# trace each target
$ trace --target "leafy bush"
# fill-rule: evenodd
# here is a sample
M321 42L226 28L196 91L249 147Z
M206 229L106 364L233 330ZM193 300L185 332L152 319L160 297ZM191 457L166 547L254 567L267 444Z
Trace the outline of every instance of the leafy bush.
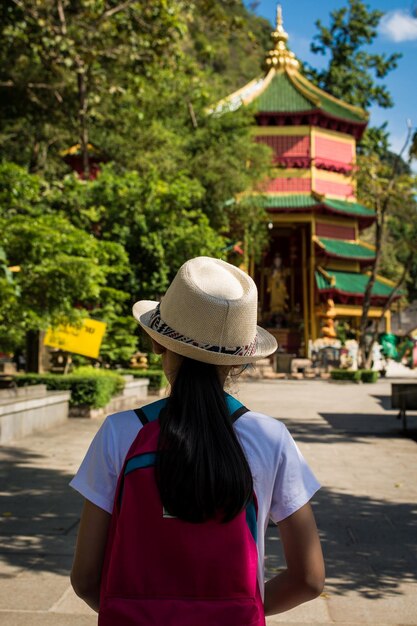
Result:
M133 369L123 369L117 370L119 374L127 375L131 375L135 378L149 378L149 391L158 391L168 385L168 382L163 371L159 369L137 370Z
M343 381L360 382L361 376L361 372L358 370L339 369L335 369L330 372L331 378L333 380Z
M148 352L147 355L148 363L149 367L151 370L156 369L161 369L162 365L162 362L161 355L157 354L153 352Z
M378 371L370 370L359 370L335 369L331 371L331 378L334 380L342 380L347 381L369 383L374 383L378 381L379 375Z
M361 381L364 383L376 383L379 377L379 373L378 371L370 370L361 370Z
M77 372L68 375L54 374L27 374L15 376L15 380L18 386L45 384L48 390L71 390L70 406L88 406L91 408L101 408L105 406L113 396L122 392L125 384L123 377L113 372L109 372L102 370L95 370L92 368L84 368L89 370L88 373Z

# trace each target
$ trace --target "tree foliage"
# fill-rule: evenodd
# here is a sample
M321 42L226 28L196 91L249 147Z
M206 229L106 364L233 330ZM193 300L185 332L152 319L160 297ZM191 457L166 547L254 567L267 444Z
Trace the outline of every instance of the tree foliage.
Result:
M126 294L118 287L110 287L114 275L120 284L130 272L126 253L120 244L112 241L100 241L84 230L74 225L62 211L53 210L50 201L53 191L48 183L13 164L2 164L0 168L0 231L2 235L2 266L13 270L10 275L0 276L1 301L0 326L0 343L3 349L10 349L15 345L23 342L24 334L31 330L45 329L49 326L68 322L77 324L94 310L103 318L104 308L118 310L120 302L126 299Z
M222 2L215 0L194 0L195 9L190 16L186 49L207 77L215 96L221 98L261 73L261 67L265 53L270 45L271 24L265 19L249 12L241 0L226 0Z
M391 159L380 159L377 154L359 158L358 165L358 183L359 199L375 210L376 221L372 229L376 256L365 292L360 328L360 352L363 363L367 368L370 364L372 346L367 345L365 337L372 290L379 270L394 281L395 285L390 296L384 306L383 313L387 310L404 283L411 278L413 270L417 265L417 231L415 219L417 215L417 178L403 167L401 155L396 155ZM380 320L377 320L374 330L374 340L376 342Z
M329 57L328 66L322 70L309 68L310 76L321 88L339 98L354 105L367 109L374 103L384 108L393 106L392 98L386 87L379 81L386 77L396 67L401 54L396 53L389 55L368 52L364 47L371 45L377 36L379 23L384 13L378 10L372 10L361 0L348 0L348 4L330 13L330 26L324 26L319 19L316 23L319 32L315 36L311 45L311 52Z
M145 73L163 57L167 63L175 60L176 43L183 24L179 13L186 8L181 2L171 0L112 2L104 3L100 0L85 0L75 3L65 0L48 0L41 2L34 0L6 0L1 7L0 87L8 102L3 111L2 145L19 163L23 157L33 170L43 169L54 161L48 159L50 150L56 157L61 149L79 141L84 157L84 169L88 171L88 146L91 125L100 121L105 103L125 90L129 76ZM18 146L24 154L17 153Z
M135 298L158 298L182 262L193 255L206 254L224 257L229 242L245 230L240 203L230 202L268 172L269 151L251 141L251 114L244 111L220 117L208 114L208 106L218 98L259 72L260 50L270 28L266 21L252 15L239 0L197 0L192 4L176 0L137 1L65 0L6 0L0 8L0 144L5 162L0 173L0 207L3 254L0 269L4 331L0 340L1 350L21 342L25 331L79 318L87 314L107 322L109 331L103 343L102 356L111 362L124 361L135 350L130 307ZM85 180L75 178L62 156L64 149L79 143ZM89 181L91 143L102 160L99 178ZM10 265L20 269L10 275Z
M378 35L378 26L383 15L382 11L370 8L363 0L348 0L347 5L330 12L330 25L326 26L319 20L315 21L318 32L314 37L310 47L313 53L326 57L328 62L325 68L319 70L307 64L305 68L307 76L325 91L353 105L368 109L374 104L386 109L393 106L392 96L383 82L384 78L397 67L401 54L395 53L389 55L372 53L369 48ZM380 156L388 149L388 136L385 123L380 127L368 127L359 145L359 151L363 153L377 152Z

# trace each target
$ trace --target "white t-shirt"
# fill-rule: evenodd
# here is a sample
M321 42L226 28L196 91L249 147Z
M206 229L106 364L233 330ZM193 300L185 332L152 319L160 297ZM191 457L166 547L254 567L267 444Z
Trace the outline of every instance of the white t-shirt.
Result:
M308 502L320 486L284 424L275 419L259 413L250 411L242 415L233 425L244 451L252 473L258 505L258 578L262 596L264 584L264 540L269 518L276 523L281 521L295 512ZM96 434L78 471L70 485L88 500L111 514L119 474L123 466L125 458L142 425L132 409L108 416Z

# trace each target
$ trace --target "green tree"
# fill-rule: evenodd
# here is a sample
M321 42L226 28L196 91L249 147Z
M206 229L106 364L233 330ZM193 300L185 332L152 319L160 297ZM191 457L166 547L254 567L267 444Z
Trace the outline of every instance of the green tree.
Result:
M362 364L367 368L370 364L372 346L366 344L365 336L368 322L372 290L376 280L378 271L382 268L386 270L388 274L396 283L382 310L380 319L376 321L373 338L376 342L380 322L404 283L410 276L410 272L417 263L417 244L415 220L417 213L417 204L415 200L417 188L417 178L401 168L401 153L392 161L386 159L382 160L375 154L358 159L358 182L359 200L374 208L376 219L373 229L376 256L365 291L360 327L359 347Z
M52 161L48 158L50 150L56 154L76 140L80 143L85 175L89 170L88 144L91 140L91 125L102 122L103 103L126 89L126 80L130 75L149 73L151 65L164 59L171 64L175 59L178 35L183 25L179 14L186 7L178 0L157 0L151 3L141 0L113 1L104 3L100 0L85 0L75 3L65 0L48 0L41 2L34 0L6 0L0 7L0 90L5 102L2 115L1 140L5 150L18 162L28 164L32 170L43 169ZM59 165L57 158L53 163Z
M100 241L85 231L73 225L62 212L55 211L50 207L51 189L46 182L14 165L2 164L0 168L0 223L3 275L0 275L1 303L0 324L0 347L9 350L23 344L27 332L40 330L63 323L79 323L83 317L94 314L105 322L105 312L120 313L120 305L127 297L123 290L111 285L113 275L120 284L130 275L126 253L120 244L109 241ZM11 277L6 271L11 266L14 270Z
M378 26L383 15L380 10L371 10L367 4L361 0L348 0L347 5L331 12L329 26L324 26L320 19L315 22L318 32L314 37L311 46L312 53L327 57L328 63L324 69L318 70L308 65L305 69L308 77L324 90L349 103L366 109L375 104L383 108L393 107L393 100L386 86L381 82L397 65L402 55L397 52L389 55L372 53L368 50L378 35ZM364 151L381 153L381 149L388 149L387 135L385 125L378 128L368 128L359 147Z
M188 28L188 35L185 39L185 49L194 59L198 67L203 70L213 90L216 99L222 98L225 94L230 93L261 72L263 57L270 44L271 24L265 19L256 15L252 11L247 9L242 0L229 0L222 2L215 0L194 0L194 10L190 16Z
M83 182L70 175L60 184L57 194L52 203L56 210L64 212L76 226L94 234L101 241L118 241L127 253L131 269L130 281L123 284L133 299L158 297L164 292L173 276L184 261L193 256L206 255L221 256L226 244L225 239L210 226L209 219L199 207L205 191L200 184L184 175L179 175L175 181L167 182L156 175L143 178L136 171L118 173L113 165L106 165L95 181ZM123 286L116 284L119 289Z
M251 129L253 120L249 110L218 116L208 113L211 103L255 74L259 63L257 36L265 38L270 26L246 10L241 0L199 0L189 5L173 0L116 2L52 0L46 2L9 0L0 6L0 95L4 96L1 103L0 142L5 157L26 169L8 163L0 178L0 208L8 243L4 247L8 263L25 264L18 256L17 233L11 218L21 227L24 244L32 254L30 240L38 251L37 261L54 291L59 268L51 257L48 276L45 263L53 248L38 241L35 225L61 254L76 257L61 285L69 294L65 310L34 291L39 280L26 265L15 277L15 284L24 287L19 302L28 302L32 325L44 326L68 315L73 304L83 310L106 321L115 338L124 332L126 338L117 355L116 340L104 343L106 359L127 358L131 300L144 297L156 298L164 291L176 270L187 258L201 254L224 256L230 240L246 238L252 255L262 247L265 225L261 213L248 206L242 195L269 171L269 149L252 142ZM80 143L85 174L89 168L88 142L95 144L107 163L95 181L81 181L68 172L60 152L74 143ZM102 275L89 263L114 242L122 246L121 257L103 265ZM87 264L85 293L72 292L71 277L77 262ZM34 309L25 294L45 298L41 306ZM131 271L121 269L127 258ZM88 289L96 285L96 291L87 298ZM44 175L33 177L27 170Z
M66 167L60 157L61 150L80 142L85 172L89 167L88 142L96 144L107 157L135 170L138 161L151 163L155 151L157 159L163 158L160 167L179 156L179 167L185 161L178 147L189 130L190 111L206 104L253 75L259 60L257 37L266 37L267 22L249 13L240 0L219 3L214 0L199 0L191 5L178 0L160 0L150 3L143 0L116 1L85 0L75 3L65 0L49 0L41 3L36 0L7 0L0 6L0 87L1 105L0 144L8 159L26 166L33 171L41 170L52 174L65 172ZM212 51L207 59L201 39L210 43Z
M348 0L348 6L332 11L330 15L330 25L326 28L319 19L315 22L319 32L315 36L311 45L311 52L329 57L328 66L322 70L308 69L310 76L322 89L347 102L368 109L373 103L385 108L392 107L393 103L391 95L385 86L379 82L391 71L397 67L397 63L402 54L395 53L390 55L370 53L363 48L372 44L378 33L378 25L384 13L378 10L370 10L368 5L360 0Z

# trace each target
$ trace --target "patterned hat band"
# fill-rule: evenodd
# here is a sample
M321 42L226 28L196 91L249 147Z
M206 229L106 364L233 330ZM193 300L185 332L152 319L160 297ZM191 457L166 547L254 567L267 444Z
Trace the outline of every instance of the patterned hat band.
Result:
M149 327L160 334L175 340L207 351L236 356L251 356L256 353L258 341L258 335L256 335L253 341L248 345L236 347L222 347L207 343L200 343L176 331L169 326L161 319L160 312L160 305L158 304L151 316L149 323Z

